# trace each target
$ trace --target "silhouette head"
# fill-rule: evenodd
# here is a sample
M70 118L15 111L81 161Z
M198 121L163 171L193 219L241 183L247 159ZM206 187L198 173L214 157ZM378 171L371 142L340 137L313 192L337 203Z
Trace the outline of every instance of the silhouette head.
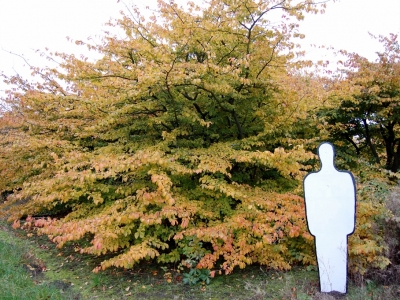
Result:
M329 169L334 168L334 157L335 155L333 146L329 143L323 143L319 146L318 151L319 157L321 161L322 167L324 169Z

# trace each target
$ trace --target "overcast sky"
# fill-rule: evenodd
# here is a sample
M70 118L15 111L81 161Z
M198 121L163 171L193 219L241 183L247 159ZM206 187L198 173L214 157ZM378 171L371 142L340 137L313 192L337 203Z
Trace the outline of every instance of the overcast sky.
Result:
M67 36L75 40L86 40L90 37L94 39L99 38L107 27L103 26L110 18L114 19L119 17L119 11L125 9L124 1L127 5L134 3L141 7L157 5L155 0L96 0L0 0L0 70L8 74L20 73L28 77L29 69L24 64L23 60L17 56L9 54L8 51L22 55L33 65L40 65L45 63L35 51L47 47L54 51L73 53L81 51L73 44L67 41ZM307 16L301 24L300 30L307 35L303 43L308 53L308 58L319 59L332 59L330 55L317 49L313 49L307 46L311 44L330 46L358 53L374 60L374 53L380 49L378 44L369 37L368 31L376 35L400 32L400 0L341 0L334 3L329 3L325 14ZM0 98L4 93L5 85L0 82ZM175 0L175 2L186 2L182 0Z

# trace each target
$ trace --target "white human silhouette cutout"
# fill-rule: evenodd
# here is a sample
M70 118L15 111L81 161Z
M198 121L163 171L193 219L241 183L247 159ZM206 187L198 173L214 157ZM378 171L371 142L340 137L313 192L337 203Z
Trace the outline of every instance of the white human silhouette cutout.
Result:
M304 188L307 220L309 231L315 238L315 242L320 282L321 292L335 292L346 293L347 289L347 236L354 232L355 224L355 207L356 199L355 182L351 173L346 171L338 171L334 165L334 158L335 154L333 145L329 143L322 143L318 149L319 155L322 165L320 171L308 174L304 180Z

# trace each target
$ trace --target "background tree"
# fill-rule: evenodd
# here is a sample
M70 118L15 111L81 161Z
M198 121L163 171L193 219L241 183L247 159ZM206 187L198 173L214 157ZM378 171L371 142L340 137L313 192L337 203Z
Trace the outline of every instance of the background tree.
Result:
M400 167L400 67L400 49L396 34L388 37L379 36L379 40L384 45L384 52L378 53L378 58L375 62L371 62L355 53L348 54L348 59L344 64L343 76L335 84L333 96L334 107L328 110L326 115L332 137L344 141L351 146L358 156L364 155L368 157L370 161L382 166L396 173Z

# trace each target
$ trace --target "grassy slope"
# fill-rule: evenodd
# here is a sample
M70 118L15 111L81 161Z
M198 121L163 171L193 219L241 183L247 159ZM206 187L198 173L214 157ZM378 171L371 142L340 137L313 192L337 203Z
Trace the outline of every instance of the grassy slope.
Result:
M44 237L36 237L28 238L24 232L12 230L4 221L0 221L0 299L305 299L335 299L330 295L323 295L318 293L318 276L316 270L308 271L302 268L296 268L289 272L266 271L262 268L254 266L239 270L228 276L218 276L207 286L198 285L194 286L185 285L181 282L182 276L171 267L165 269L150 263L144 263L131 270L112 269L102 273L96 274L91 272L98 262L92 257L81 255L75 252L72 245L63 249L57 249ZM394 291L392 287L379 287L370 282L368 286L364 285L357 287L350 283L349 288L349 294L344 299L396 299L391 297ZM167 278L171 279L169 283Z
M73 293L70 293L69 296L64 295L57 285L45 281L41 281L39 273L41 271L41 267L37 260L29 256L29 252L26 248L26 243L10 234L8 230L4 231L5 227L1 225L0 236L0 299L73 299Z

